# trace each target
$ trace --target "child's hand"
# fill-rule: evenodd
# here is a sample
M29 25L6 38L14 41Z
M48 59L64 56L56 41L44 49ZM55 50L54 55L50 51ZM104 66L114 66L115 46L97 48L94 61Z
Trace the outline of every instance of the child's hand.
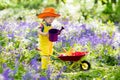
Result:
M46 36L50 35L48 33L44 33L45 37Z
M46 36L50 35L49 34L45 32L41 32L43 33L40 35Z

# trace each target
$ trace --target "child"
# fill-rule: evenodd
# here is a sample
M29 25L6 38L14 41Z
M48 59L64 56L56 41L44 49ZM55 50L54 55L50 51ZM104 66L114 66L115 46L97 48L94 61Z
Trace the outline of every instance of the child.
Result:
M40 52L41 57L42 69L46 69L48 65L50 62L50 56L51 56L53 52L52 48L53 50L53 44L50 40L49 42L49 38L48 31L53 27L51 25L55 18L60 16L60 15L56 13L54 8L48 7L50 8L45 8L42 13L39 14L38 17L39 18L43 19L42 23L41 23L39 28L38 31L39 40L40 44L39 47L41 51Z

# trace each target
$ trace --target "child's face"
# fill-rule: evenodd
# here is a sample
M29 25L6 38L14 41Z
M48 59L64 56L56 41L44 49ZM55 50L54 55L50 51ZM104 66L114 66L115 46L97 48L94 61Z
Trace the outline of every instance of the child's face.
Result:
M44 20L49 24L50 24L54 21L55 17L46 17Z

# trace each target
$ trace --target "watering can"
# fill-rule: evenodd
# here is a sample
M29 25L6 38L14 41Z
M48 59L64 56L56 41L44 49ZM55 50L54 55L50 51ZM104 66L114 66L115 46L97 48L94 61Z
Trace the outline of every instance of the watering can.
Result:
M52 42L54 42L58 40L58 36L64 28L65 27L61 27L61 29L60 30L56 29L54 29L54 28L49 30L49 40Z

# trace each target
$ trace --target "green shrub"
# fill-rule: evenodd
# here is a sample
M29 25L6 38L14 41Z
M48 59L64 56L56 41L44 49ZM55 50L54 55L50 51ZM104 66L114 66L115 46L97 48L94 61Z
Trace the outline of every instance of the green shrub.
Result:
M101 62L106 64L110 66L114 66L118 64L118 60L113 56L106 54L104 55L102 55L100 61Z

